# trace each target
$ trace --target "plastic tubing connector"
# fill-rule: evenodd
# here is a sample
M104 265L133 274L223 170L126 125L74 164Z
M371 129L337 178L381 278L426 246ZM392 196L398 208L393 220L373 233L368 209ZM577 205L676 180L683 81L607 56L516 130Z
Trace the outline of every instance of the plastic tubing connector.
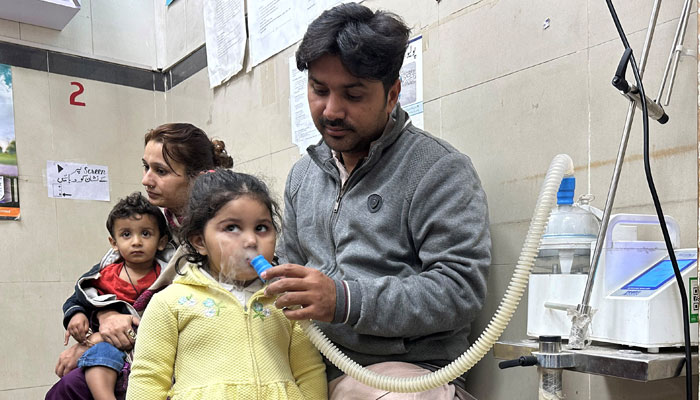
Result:
M573 175L573 162L567 154L560 154L553 159L544 179L527 235L511 280L498 308L488 325L477 340L459 357L448 365L432 373L416 377L395 377L378 374L361 366L341 352L332 342L327 339L321 330L310 321L306 320L298 321L313 343L330 361L345 373L360 382L372 387L391 392L407 393L425 391L441 386L453 380L474 366L490 349L504 331L516 310L528 283L542 237L547 225L548 218L555 203L558 189L564 176Z
M263 255L258 255L250 261L250 263L253 267L260 278L264 282L266 281L259 276L265 271L270 268L272 268L272 265L265 259Z

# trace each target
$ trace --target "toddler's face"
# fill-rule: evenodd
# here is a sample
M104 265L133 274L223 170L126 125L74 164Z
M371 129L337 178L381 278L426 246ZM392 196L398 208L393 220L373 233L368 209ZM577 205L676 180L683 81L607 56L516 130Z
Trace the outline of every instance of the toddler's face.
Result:
M128 218L119 218L114 221L113 228L113 237L109 238L111 244L118 251L129 267L134 268L151 268L155 257L156 251L164 248L167 241L167 237L161 237L156 218L149 214L139 214Z
M244 195L228 202L205 225L201 241L195 239L192 243L200 253L208 257L209 267L213 276L223 282L240 281L246 281L256 278L257 274L249 262L258 254L262 254L268 261L272 261L274 254L276 239L276 233L269 210L263 203L249 196Z

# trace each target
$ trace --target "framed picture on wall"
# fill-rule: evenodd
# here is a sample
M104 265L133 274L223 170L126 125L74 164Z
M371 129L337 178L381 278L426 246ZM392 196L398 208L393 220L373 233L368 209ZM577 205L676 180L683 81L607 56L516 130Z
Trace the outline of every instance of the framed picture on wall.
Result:
M12 81L12 76L11 69L9 65L0 64L0 220L19 220L20 216L19 189L18 169L17 164L15 132Z

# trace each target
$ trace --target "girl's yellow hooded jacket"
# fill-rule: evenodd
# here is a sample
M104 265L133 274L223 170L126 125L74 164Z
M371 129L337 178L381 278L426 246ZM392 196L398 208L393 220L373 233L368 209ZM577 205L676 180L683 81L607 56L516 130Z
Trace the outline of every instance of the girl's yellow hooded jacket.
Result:
M138 332L132 368L128 384L127 399L215 399L327 399L325 367L320 355L296 322L287 319L273 304L273 298L265 297L262 289L252 296L245 307L228 291L202 274L193 263L184 266L185 273L160 293L155 294L145 311Z

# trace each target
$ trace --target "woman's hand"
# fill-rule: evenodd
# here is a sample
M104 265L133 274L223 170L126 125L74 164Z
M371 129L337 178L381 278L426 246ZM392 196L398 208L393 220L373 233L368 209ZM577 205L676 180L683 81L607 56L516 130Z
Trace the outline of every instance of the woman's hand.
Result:
M116 311L103 311L98 313L98 318L100 327L99 331L104 341L109 343L121 350L130 350L133 346L135 339L135 334L132 326L138 326L140 319L131 315L123 314Z
M78 360L82 355L88 348L85 344L78 343L63 351L60 355L57 363L55 368L55 372L58 377L62 377L66 374L72 370L77 367Z
M81 312L78 312L71 318L67 326L64 339L64 346L68 344L69 337L72 336L78 343L82 343L86 340L86 335L89 329L89 323L86 315Z

